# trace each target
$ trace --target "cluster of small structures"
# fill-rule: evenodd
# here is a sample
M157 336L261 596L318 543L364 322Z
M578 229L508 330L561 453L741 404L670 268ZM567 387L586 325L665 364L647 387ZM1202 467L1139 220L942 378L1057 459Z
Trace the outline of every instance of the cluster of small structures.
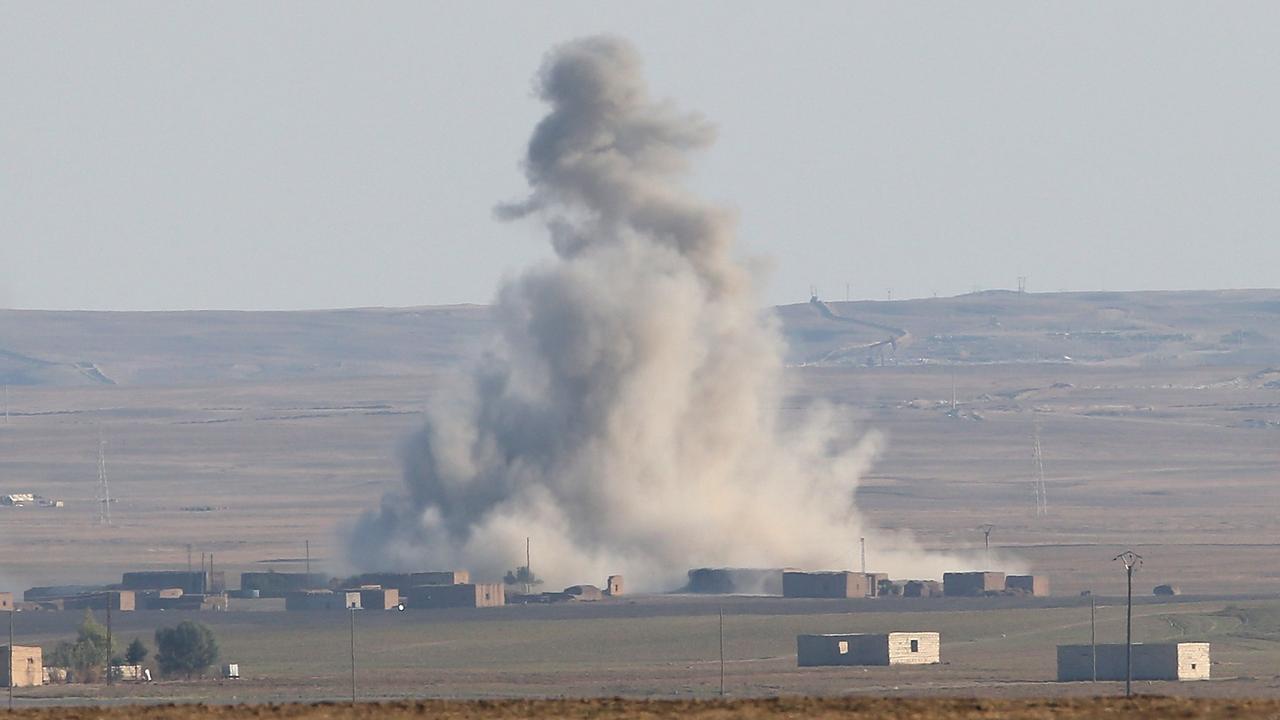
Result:
M472 582L466 570L429 571L408 573L376 572L338 580L322 573L242 572L239 590L227 590L224 571L165 571L124 572L120 583L106 586L72 585L34 587L26 590L18 609L27 611L108 610L119 612L150 610L226 611L230 599L282 598L287 611L336 610L385 610L499 607L508 604L600 601L622 595L624 583L621 575L608 576L604 589L588 584L570 586L559 592L527 593L509 591L503 583ZM0 610L14 609L13 594L0 592Z
M813 572L788 569L721 568L698 568L689 571L686 591L694 593L779 595L790 598L978 597L1007 595L1041 597L1049 595L1049 578L1042 575L1007 575L989 571L945 573L942 581L928 580L893 580L885 573L867 573L847 571L827 571Z
M20 508L27 507L62 508L66 505L64 501L46 497L32 493L16 493L0 495L0 507Z
M797 663L799 667L830 666L874 666L941 664L941 640L938 632L892 632L885 634L809 634L797 636ZM1202 642L1134 644L1131 651L1133 680L1164 680L1177 681L1209 679L1211 666L1210 644ZM1059 682L1102 681L1124 681L1128 670L1127 647L1123 644L1080 645L1057 646L1057 678Z
M226 610L228 605L224 572L205 571L145 571L124 573L120 584L105 586L88 586L78 585L33 587L24 592L22 610L106 610L128 612L139 609L152 610Z
M503 605L603 601L623 594L623 576L610 575L602 588L587 584L570 586L559 592L530 592L529 585L473 582L466 570L367 573L343 579L307 572L242 572L239 590L227 590L223 571L126 571L117 585L33 587L24 593L24 602L16 607L12 593L0 593L0 610L57 610L96 609L124 612L136 610L226 610L229 598L282 598L287 611L387 610L498 607ZM1000 596L1040 597L1049 595L1049 579L1042 575L1009 575L994 571L946 572L941 580L893 580L885 573L746 568L697 568L689 571L685 593L752 594L799 598L970 598ZM798 666L880 666L940 664L942 643L939 633L931 631L876 633L799 634L796 649ZM1209 643L1134 644L1130 653L1134 680L1192 680L1210 677ZM1063 645L1057 648L1058 681L1125 680L1128 663L1125 644ZM0 651L16 688L49 683L48 670L41 667L41 648L2 646Z

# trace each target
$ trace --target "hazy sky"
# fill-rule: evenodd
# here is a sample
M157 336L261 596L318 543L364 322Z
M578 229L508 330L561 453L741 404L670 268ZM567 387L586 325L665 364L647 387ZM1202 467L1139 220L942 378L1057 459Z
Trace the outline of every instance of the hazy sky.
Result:
M762 302L802 302L813 284L827 297L907 297L1011 286L1025 274L1031 290L1280 287L1280 3L1085 2L929 3L379 2L0 2L0 306L104 309L295 308L488 302L500 278L551 254L536 225L497 223L490 209L526 190L517 161L542 108L531 95L531 78L549 46L586 33L625 35L645 54L652 91L715 121L721 137L690 180L701 192L738 209L742 256L771 261Z

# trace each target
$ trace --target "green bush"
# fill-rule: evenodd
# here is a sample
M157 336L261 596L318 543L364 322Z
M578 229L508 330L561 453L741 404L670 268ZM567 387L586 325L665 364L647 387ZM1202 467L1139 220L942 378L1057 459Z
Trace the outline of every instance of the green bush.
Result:
M156 631L155 636L157 665L162 674L169 677L182 676L189 679L195 676L202 676L218 659L218 647L212 631L205 625L190 621L184 621L172 628L161 628Z
M57 644L49 655L47 663L52 666L68 668L77 682L94 682L102 678L105 671L105 666L112 652L112 648L108 641L106 629L97 622L90 610L86 610L75 642L64 641Z

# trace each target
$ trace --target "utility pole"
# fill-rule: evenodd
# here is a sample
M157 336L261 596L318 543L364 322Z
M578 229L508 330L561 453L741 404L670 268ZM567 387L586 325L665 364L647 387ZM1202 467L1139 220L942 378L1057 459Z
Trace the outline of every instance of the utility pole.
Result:
M1091 630L1091 658L1092 680L1093 684L1097 682L1096 634L1096 597L1090 592L1091 620L1090 626Z
M1121 561L1125 568L1127 580L1126 638L1126 672L1125 695L1131 698L1132 664L1132 580L1135 570L1142 564L1142 557L1131 551L1126 551L1114 557L1113 561Z
M992 524L984 524L978 528L984 533L984 542L986 561L990 565L990 536L995 526Z
M13 674L14 654L14 614L15 610L12 606L9 611L9 651L7 661L8 667L7 671L8 687L8 708L11 713L13 710L13 694L14 678Z
M866 556L865 537L860 537L861 572L865 576L867 571L866 560Z
M526 595L531 594L534 578L531 567L531 545L530 538L526 536L526 557L525 576L524 591Z
M350 649L351 671L351 701L354 707L357 695L356 686L356 665L355 642L355 622L356 604L352 602L349 609L350 615Z
M112 631L111 596L110 592L105 593L106 617L107 649L106 672L106 681L107 685L113 685L112 668Z
M723 604L719 609L719 649L720 671L720 690L719 694L722 699L725 695L725 672L724 649L724 634L723 611Z
M308 577L310 576L310 558L309 543L309 539L304 540L305 548L305 572Z
M191 542L186 544L187 558L187 572L190 573L192 572L192 546Z

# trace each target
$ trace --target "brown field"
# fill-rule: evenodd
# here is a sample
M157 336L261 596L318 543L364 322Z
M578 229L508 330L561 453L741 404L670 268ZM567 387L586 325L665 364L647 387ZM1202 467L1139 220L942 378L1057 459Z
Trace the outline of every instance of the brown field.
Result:
M11 717L35 720L92 718L96 720L132 719L153 720L213 720L239 718L295 718L299 720L438 718L445 720L464 720L470 718L591 718L595 719L694 718L715 719L738 718L887 718L943 720L1090 719L1101 717L1247 720L1280 718L1280 700L1202 700L1142 696L1131 699L1113 698L1034 700L965 699L840 699L788 698L728 701L644 701L615 699L581 700L429 701L371 704L339 704L248 706L135 706L87 710L20 710Z

